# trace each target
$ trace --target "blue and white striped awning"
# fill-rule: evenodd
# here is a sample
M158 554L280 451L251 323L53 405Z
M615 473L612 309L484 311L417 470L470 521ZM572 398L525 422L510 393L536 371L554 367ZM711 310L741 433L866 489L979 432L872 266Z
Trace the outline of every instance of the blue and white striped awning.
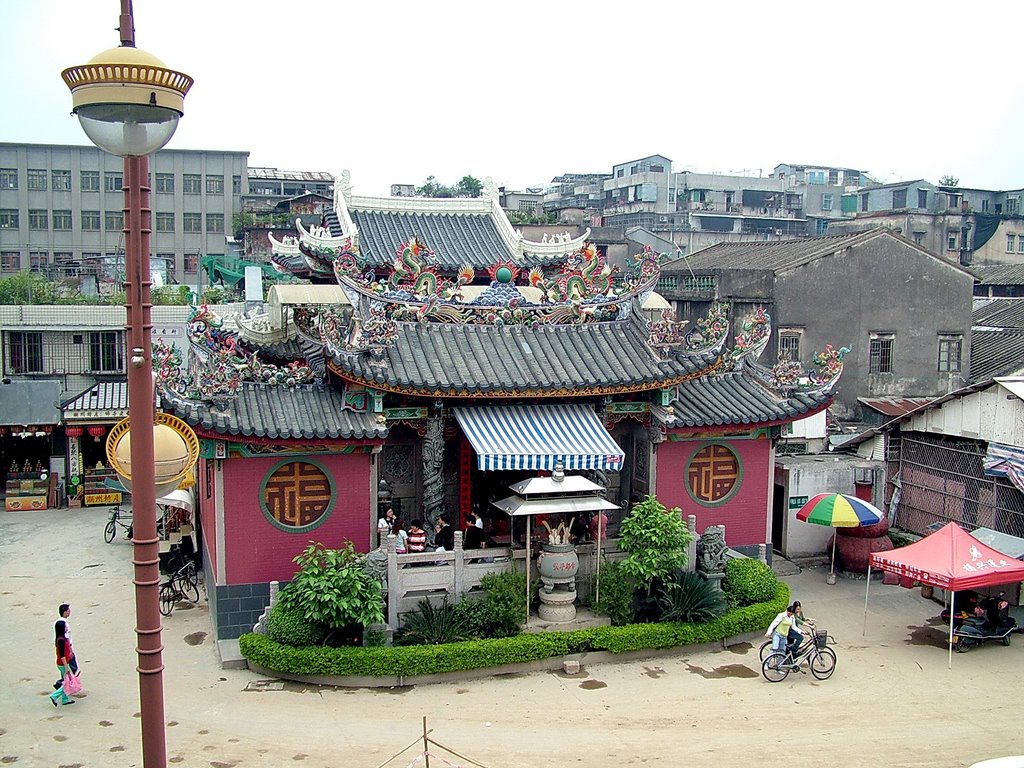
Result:
M463 431L478 455L478 468L485 470L519 470L523 469L552 470L560 463L565 470L601 469L617 471L622 469L624 453L609 434L595 412L585 404L557 404L553 405L509 405L454 408L455 415Z

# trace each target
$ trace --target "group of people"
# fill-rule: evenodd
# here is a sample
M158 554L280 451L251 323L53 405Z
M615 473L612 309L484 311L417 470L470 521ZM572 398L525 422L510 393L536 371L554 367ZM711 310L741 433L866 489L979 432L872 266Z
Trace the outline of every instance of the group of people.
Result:
M67 690L72 684L77 683L79 668L72 644L70 625L71 604L61 604L58 609L59 618L54 622L56 663L62 677L53 684L54 692L49 696L53 706L74 704L75 700L68 694L76 692Z
M804 616L800 601L795 601L777 615L767 630L765 636L771 638L773 651L785 651L791 660L795 659L799 648L805 637L805 632L813 631L813 620Z

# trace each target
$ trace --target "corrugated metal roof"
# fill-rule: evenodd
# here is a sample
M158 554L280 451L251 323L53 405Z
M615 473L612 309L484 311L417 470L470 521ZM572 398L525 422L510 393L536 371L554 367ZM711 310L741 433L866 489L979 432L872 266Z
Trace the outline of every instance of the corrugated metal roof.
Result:
M54 425L59 423L61 418L60 399L62 384L57 380L15 380L5 384L0 384L0 425Z
M926 405L936 398L929 397L883 397L873 398L859 397L857 401L888 417L895 417L903 415L922 406Z
M292 181L309 181L334 183L335 179L331 173L316 171L282 171L276 168L254 167L250 166L247 170L248 178L253 179L281 180Z
M1007 264L1001 265L976 267L972 268L979 279L980 285L1024 285L1024 264Z
M1024 329L1024 299L1004 298L998 299L975 300L972 312L972 326L987 329Z
M730 242L720 243L698 251L686 259L672 262L662 271L667 273L684 272L699 269L717 269L722 268L779 271L811 262L825 255L830 254L887 233L884 229L873 229L866 232L803 239L734 243Z
M1024 370L1024 329L1002 330L980 330L976 328L971 331L971 359L969 369L971 382L979 382L996 377L1017 374Z

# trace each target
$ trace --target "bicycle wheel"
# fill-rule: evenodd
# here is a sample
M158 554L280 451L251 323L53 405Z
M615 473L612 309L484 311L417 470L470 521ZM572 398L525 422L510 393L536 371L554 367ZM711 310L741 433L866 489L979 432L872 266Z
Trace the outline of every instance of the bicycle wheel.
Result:
M182 577L190 588L196 589L198 584L198 577L194 561L190 561L182 568L181 573Z
M190 578L187 572L177 577L176 582L176 586L181 596L193 603L198 603L200 598L195 574L193 570Z
M780 652L776 652L769 655L762 664L762 674L769 682L779 682L786 679L791 669L787 654Z
M828 679L834 671L837 662L837 658L835 654L831 649L826 648L817 650L812 656L810 662L810 669L815 678L822 680Z
M134 537L133 534L134 532L133 523L130 523L127 529L126 534L126 538L132 541Z
M173 610L174 605L179 595L173 583L166 583L161 585L160 590L160 613L164 616L170 616Z
M762 662L773 652L772 647L772 639L764 640L759 649L759 657Z
M116 526L115 521L112 519L108 521L104 530L104 538L105 542L109 544L113 541L116 531Z

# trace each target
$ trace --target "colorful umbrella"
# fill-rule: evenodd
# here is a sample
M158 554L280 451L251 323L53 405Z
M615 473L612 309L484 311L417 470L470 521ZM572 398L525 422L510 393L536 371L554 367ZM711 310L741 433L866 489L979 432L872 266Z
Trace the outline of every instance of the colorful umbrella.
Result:
M813 524L834 527L858 527L878 524L884 515L877 507L857 497L839 493L820 493L809 499L797 513L796 519ZM829 583L834 583L834 568L836 536L833 541Z

